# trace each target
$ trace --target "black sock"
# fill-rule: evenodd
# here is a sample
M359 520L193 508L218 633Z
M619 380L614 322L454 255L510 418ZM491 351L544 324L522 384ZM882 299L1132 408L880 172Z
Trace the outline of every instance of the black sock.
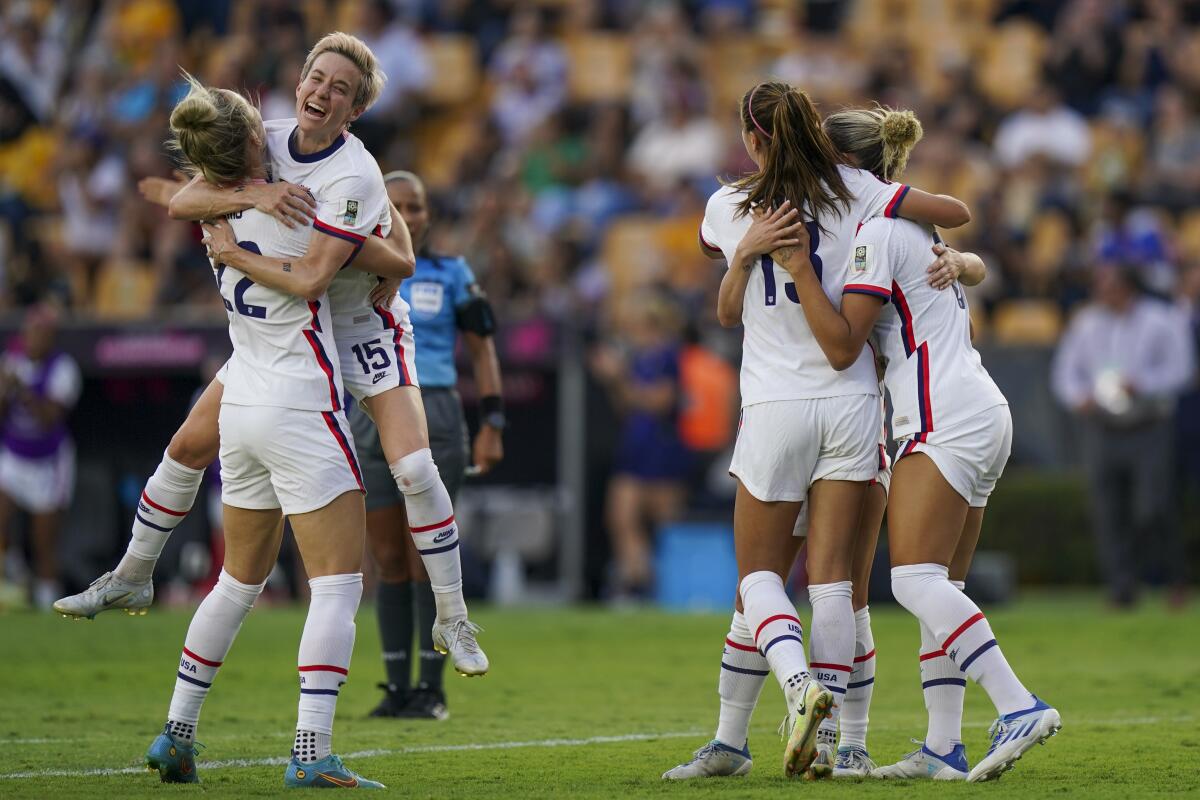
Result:
M441 691L445 657L433 648L432 630L436 617L436 607L434 595L429 582L414 582L414 589L418 630L420 645L420 681L435 690Z
M410 688L413 639L414 610L413 605L413 582L388 583L380 581L376 597L378 622L380 631L382 655L387 676L387 682L400 692L405 692Z

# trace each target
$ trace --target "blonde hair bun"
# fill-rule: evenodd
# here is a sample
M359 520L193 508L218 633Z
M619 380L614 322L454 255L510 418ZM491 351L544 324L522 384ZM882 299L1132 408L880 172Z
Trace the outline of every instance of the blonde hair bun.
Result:
M909 110L882 109L883 117L880 127L885 170L889 176L899 176L905 169L910 151L919 142L923 135L923 129L917 116Z

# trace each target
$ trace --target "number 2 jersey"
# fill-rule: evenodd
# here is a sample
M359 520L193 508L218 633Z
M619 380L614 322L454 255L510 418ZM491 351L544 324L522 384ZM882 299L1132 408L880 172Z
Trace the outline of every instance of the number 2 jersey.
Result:
M764 255L753 270L744 297L742 319L745 328L740 382L743 407L767 401L806 399L878 393L875 369L870 353L865 351L849 369L839 372L832 368L811 331L788 273ZM810 237L811 261L827 295L838 306L850 264L851 250L860 221L881 215L894 216L908 187L881 181L867 171L841 166L839 170L853 198L850 209L840 216L825 214L818 220L805 223ZM736 206L744 195L740 190L724 186L709 198L700 232L701 241L708 249L721 251L731 266L738 245L752 223L750 215L738 216Z
M229 317L229 333L234 351L220 377L224 386L223 403L248 406L272 406L314 411L336 411L342 407L342 381L328 300L311 301L257 284L237 269L216 263L215 272L218 287ZM298 259L308 250L311 228L288 228L270 216L252 209L230 215L228 220L241 247L268 257Z
M958 282L941 291L929 286L927 269L933 258L931 248L937 240L933 229L907 220L878 218L865 221L856 237L845 292L871 294L887 301L872 334L888 363L884 380L893 403L892 434L895 440L911 437L924 442L924 435L960 423L989 408L1008 403L984 367L970 339L970 320L967 300Z

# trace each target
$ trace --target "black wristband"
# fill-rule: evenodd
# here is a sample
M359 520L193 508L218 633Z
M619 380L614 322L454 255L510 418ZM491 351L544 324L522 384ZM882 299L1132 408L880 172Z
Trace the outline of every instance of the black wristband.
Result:
M493 414L504 415L504 402L502 396L498 395L488 395L480 398L480 416L485 418Z

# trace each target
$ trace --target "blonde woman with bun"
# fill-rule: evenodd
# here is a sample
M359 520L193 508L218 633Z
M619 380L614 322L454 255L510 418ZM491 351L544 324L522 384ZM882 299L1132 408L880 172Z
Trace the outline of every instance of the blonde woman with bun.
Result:
M750 718L767 674L774 672L786 699L784 774L824 778L833 773L838 715L853 668L856 640L852 581L858 525L868 485L880 472L881 403L874 363L868 354L856 358L843 370L834 370L814 337L789 274L771 258L774 251L804 244L814 282L830 298L841 295L848 274L855 233L860 222L874 217L906 215L926 222L958 227L969 220L969 210L957 200L890 183L851 165L823 128L816 107L805 93L784 83L771 81L753 86L742 98L739 111L744 147L757 169L729 182L709 199L700 232L701 251L728 264L718 297L718 319L724 327L745 326L741 372L742 421L729 472L738 480L733 523L739 582L736 610L726 640L719 681L720 717L715 738L682 764L664 774L666 780L744 774L752 768L747 739ZM802 512L808 521L806 560L812 609L811 664L806 658L803 628L784 586L804 538L793 535Z
M1011 452L1012 424L1007 402L972 347L967 299L956 281L943 290L928 264L928 250L942 243L934 227L905 220L879 217L865 221L857 232L840 306L835 306L815 277L805 230L797 233L798 243L775 250L771 256L793 277L803 312L819 345L834 369L845 370L861 356L869 336L886 362L884 381L893 402L892 435L899 442L887 510L893 596L920 621L922 682L929 714L929 732L921 747L895 764L873 770L874 777L985 781L997 778L1034 745L1044 741L1062 728L1059 713L1027 690L1007 662L983 613L961 589L979 535L984 509ZM904 168L909 150L921 136L920 124L912 113L877 108L839 112L824 121L832 143L851 160L885 180L895 179ZM970 769L961 737L962 699L967 676L983 686L998 711L988 754ZM976 278L982 265L975 263L966 270Z
M300 696L295 742L283 779L288 786L320 785L383 788L351 771L330 751L333 720L340 687L347 679L355 636L355 617L361 597L365 521L363 480L343 407L344 390L330 305L325 289L302 296L257 282L222 253L210 250L216 282L228 314L233 353L223 369L219 419L225 559L217 584L199 606L186 633L166 725L147 753L146 762L167 783L198 782L194 748L201 707L242 624L261 591L277 557L282 535L281 515L290 522L311 586L309 610L299 647ZM219 186L255 185L269 178L265 127L256 107L234 91L207 88L186 75L190 90L170 114L171 147L180 154L188 170ZM260 210L247 209L226 220L241 249L292 264L311 252L309 229L292 228ZM146 496L143 505L161 510L165 507Z

